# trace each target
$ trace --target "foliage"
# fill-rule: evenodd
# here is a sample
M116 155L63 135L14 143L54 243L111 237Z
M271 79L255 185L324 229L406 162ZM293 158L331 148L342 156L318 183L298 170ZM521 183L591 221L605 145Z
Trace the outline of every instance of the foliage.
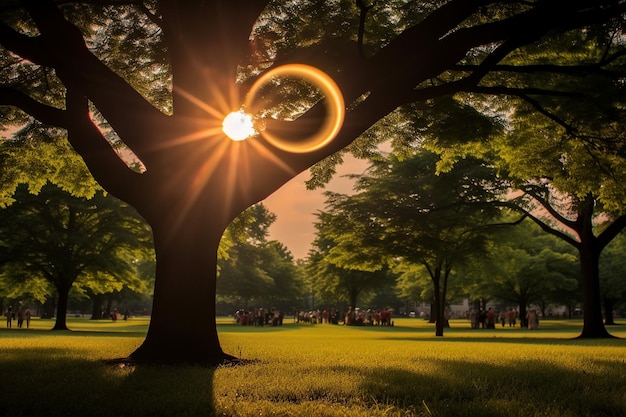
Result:
M55 184L73 196L91 198L100 188L88 171L84 163L66 141L65 136L61 131L47 128L37 123L22 128L15 132L12 139L1 141L0 150L0 206L5 207L13 202L13 195L19 184L27 184L30 192L36 193L48 182Z
M356 308L364 304L380 288L391 285L395 278L394 274L390 273L389 268L378 258L372 256L372 252L378 251L362 244L357 251L353 245L359 246L359 242L351 239L353 235L346 235L345 230L351 230L356 235L367 236L359 234L363 229L363 225L346 216L339 210L331 209L327 212L321 212L317 214L318 220L315 224L317 232L308 257L306 270L308 274L308 284L312 293L316 294L320 304L335 306L337 302L347 303L348 307ZM351 262L345 262L344 258L350 258Z
M286 247L277 241L268 241L269 228L276 218L262 203L253 206L240 215L231 225L225 235L230 237L230 246L225 250L226 254L220 262L220 274L218 280L218 293L220 298L228 300L238 307L242 306L247 309L256 305L268 307L272 306L281 307L288 303L288 307L293 307L293 301L298 299L298 294L300 290L298 270L295 265L293 258Z
M432 298L441 325L451 273L472 258L484 253L488 239L487 227L500 212L493 203L505 189L497 177L493 168L474 158L463 159L446 172L437 173L440 160L436 154L420 148L411 155L399 156L392 154L373 163L369 173L358 177L355 195L330 195L328 202L329 234L336 244L328 249L328 261L346 268L378 270L385 265L391 266L400 265L399 270L405 270L419 264L430 277L433 287Z
M526 220L514 226L505 227L493 236L493 247L488 257L482 265L481 275L476 282L477 286L474 290L485 298L495 298L504 302L505 306L517 308L523 323L528 306L546 300L555 304L560 304L557 297L559 293L579 289L579 273L576 255L568 245L552 236L546 234L530 221Z
M142 285L138 280L135 265L138 260L148 256L151 249L151 238L148 227L132 208L116 199L99 192L90 199L74 197L52 184L47 184L36 194L31 194L24 185L19 186L14 195L15 202L0 211L0 244L3 248L0 262L4 279L15 282L46 280L54 286L58 295L57 322L55 328L64 329L69 290L74 286L79 289L89 288L94 292L106 292L126 286L136 288Z

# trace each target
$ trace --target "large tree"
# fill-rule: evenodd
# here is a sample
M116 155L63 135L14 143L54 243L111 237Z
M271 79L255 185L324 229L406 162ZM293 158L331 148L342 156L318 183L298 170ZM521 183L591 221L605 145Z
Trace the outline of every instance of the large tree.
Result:
M8 207L0 210L0 265L2 273L19 282L40 279L48 280L55 288L57 299L56 321L53 330L67 330L66 317L69 293L74 284L91 285L114 276L118 282L124 282L136 275L135 262L152 249L149 229L133 208L111 196L106 196L100 191L91 199L75 197L49 183L36 195L30 193L25 186L19 186L14 196L16 201Z
M221 350L214 318L217 253L221 234L232 219L249 206L263 199L298 173L347 146L378 121L402 105L467 90L472 92L499 62L515 51L531 60L542 53L542 47L569 30L608 32L626 11L626 3L614 0L541 0L532 2L453 0L442 2L393 1L384 6L376 3L337 1L301 7L299 2L270 2L266 0L112 1L56 2L52 0L4 1L1 7L0 42L2 46L0 103L19 108L42 123L66 129L70 143L83 158L96 180L109 192L133 205L153 228L157 258L153 313L146 341L131 355L135 361L218 363L231 357ZM322 68L336 80L347 104L345 120L335 139L312 152L294 152L274 146L265 139L269 133L296 140L308 136L326 115L324 104L313 105L294 121L265 120L265 135L250 141L230 142L218 131L223 113L239 108L250 83L237 81L284 62L300 62ZM106 138L123 141L141 161L141 173L131 169L115 153ZM172 312L185 309L193 319L180 323ZM8 111L7 121L24 120L24 116ZM107 123L100 129L93 120L101 116ZM282 112L304 108L295 102ZM547 53L542 63L557 63ZM311 96L301 95L303 103L311 103ZM295 90L285 87L285 96Z

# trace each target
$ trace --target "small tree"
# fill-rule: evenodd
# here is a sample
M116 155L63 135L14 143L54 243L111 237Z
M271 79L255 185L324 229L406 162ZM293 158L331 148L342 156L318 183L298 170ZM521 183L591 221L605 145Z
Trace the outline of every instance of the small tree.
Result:
M353 309L358 306L358 301L382 287L391 285L394 279L383 263L378 263L366 254L370 248L362 247L360 253L352 252L348 247L353 244L359 245L357 240L346 242L355 236L346 232L351 229L358 236L358 232L352 227L361 228L362 226L347 217L339 210L331 210L317 214L318 220L315 225L317 231L312 250L309 252L307 270L309 277L309 285L313 293L323 300L334 300L346 302ZM347 263L342 259L349 256L353 262ZM354 262L355 258L359 258L360 262Z
M493 245L486 262L482 262L482 275L478 285L482 288L482 293L494 298L508 302L519 307L519 316L523 327L527 326L526 317L527 307L533 303L538 303L548 297L562 291L570 291L578 288L578 279L579 273L576 269L576 257L567 245L550 235L546 235L535 225L527 220L515 226L499 230L493 237Z

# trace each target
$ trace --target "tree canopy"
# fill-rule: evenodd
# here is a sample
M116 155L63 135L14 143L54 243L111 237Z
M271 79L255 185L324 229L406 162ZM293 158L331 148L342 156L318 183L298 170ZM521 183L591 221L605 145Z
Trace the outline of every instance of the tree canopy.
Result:
M73 197L52 184L46 184L37 195L29 193L25 186L19 186L14 196L15 202L8 207L0 210L0 269L6 278L15 282L46 280L54 286L58 297L55 330L67 330L66 315L69 292L73 285L88 285L93 288L114 280L120 289L125 281L128 286L136 279L136 263L151 251L151 236L146 224L131 207L111 196L106 196L100 191L91 199Z

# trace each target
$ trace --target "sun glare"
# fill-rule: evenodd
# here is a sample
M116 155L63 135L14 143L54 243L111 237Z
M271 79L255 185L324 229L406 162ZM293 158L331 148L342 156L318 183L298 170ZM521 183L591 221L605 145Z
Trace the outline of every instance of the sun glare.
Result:
M314 85L325 96L328 115L315 134L297 143L291 143L288 138L282 138L267 131L259 132L267 141L277 147L290 152L299 153L311 152L328 144L337 134L341 128L345 115L345 103L340 89L331 77L317 68L302 64L288 64L271 69L257 79L248 92L244 108L252 108L257 92L274 77L293 77L302 79Z
M235 141L241 141L257 134L256 130L254 128L254 124L251 115L241 110L229 113L224 119L222 125L223 132L230 138Z

